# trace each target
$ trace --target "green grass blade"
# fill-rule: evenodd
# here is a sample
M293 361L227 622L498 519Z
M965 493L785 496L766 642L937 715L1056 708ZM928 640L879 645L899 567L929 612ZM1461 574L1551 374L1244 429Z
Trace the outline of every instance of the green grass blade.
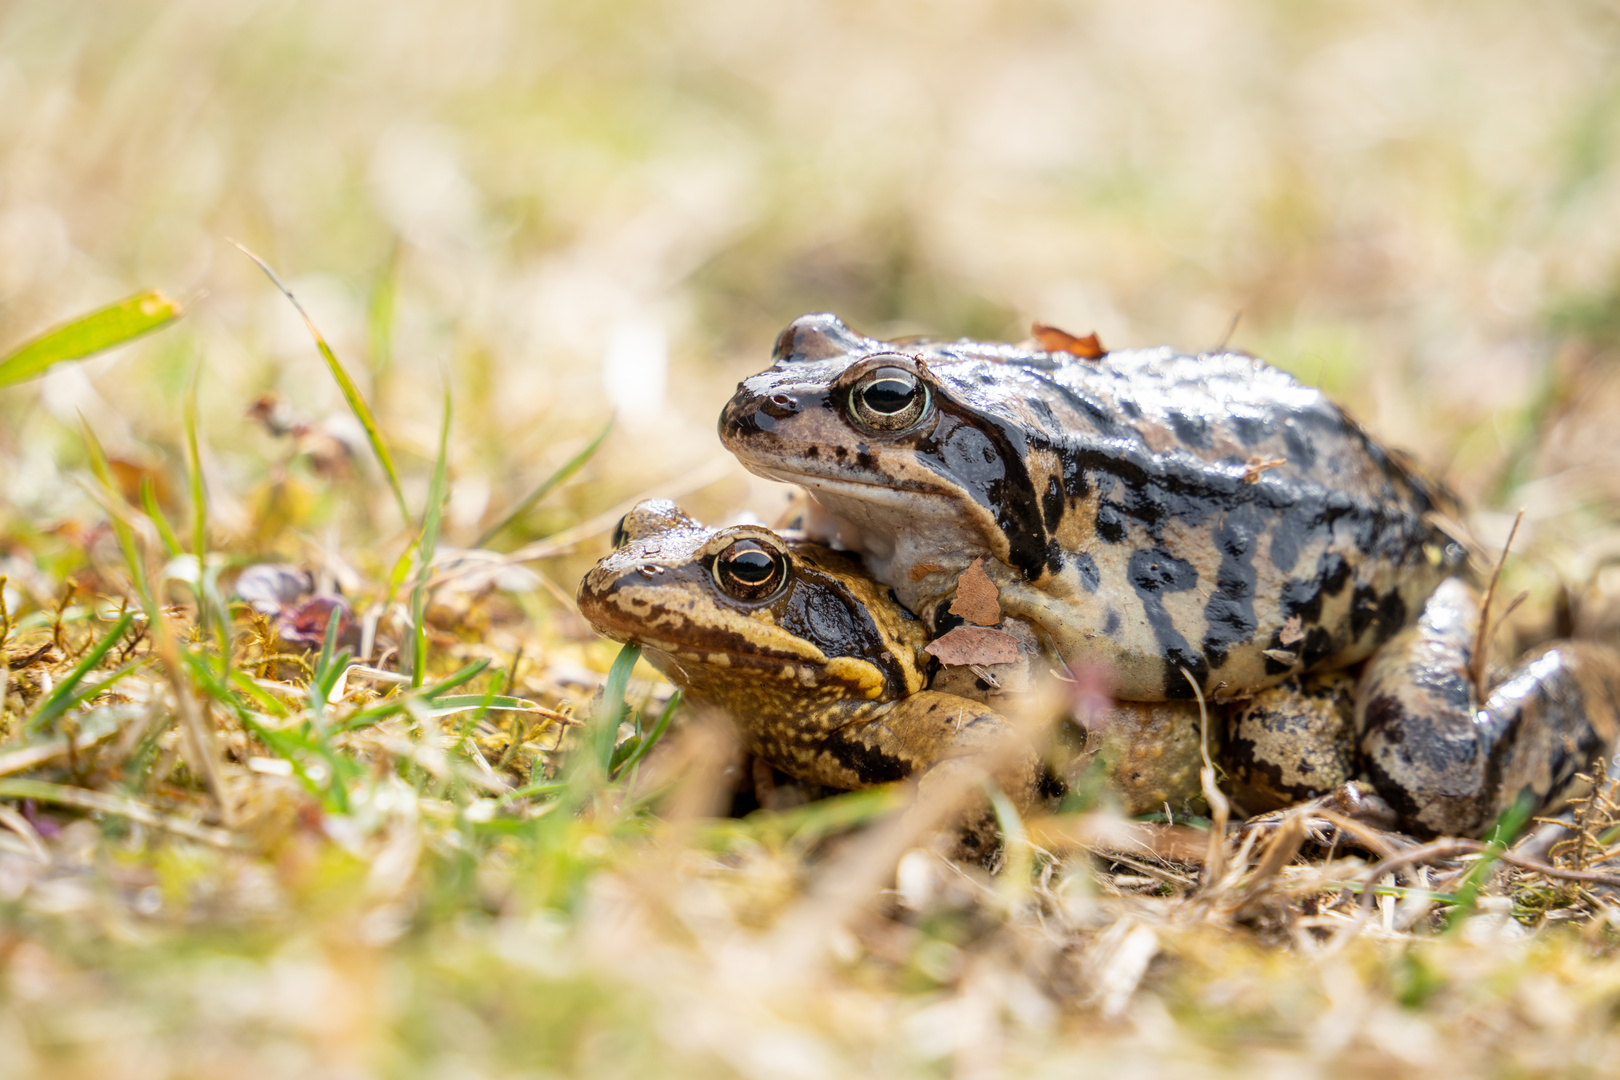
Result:
M682 699L682 692L677 690L671 697L652 730L639 739L638 743L623 761L613 763L616 777L635 768L656 745L665 733Z
M429 698L428 705L435 711L451 710L463 710L482 706L498 710L535 711L538 707L536 702L526 699L496 694L490 696L471 694Z
M287 707L275 696L254 682L245 671L233 670L224 677L223 685L234 686L236 692L254 701L265 713L278 719L285 719L289 714Z
M620 724L626 707L625 699L631 672L640 656L641 646L632 643L624 645L613 663L604 684L601 706L587 731L584 746L589 748L590 759L604 777L608 774Z
M229 682L231 631L230 612L218 590L217 569L210 566L207 556L208 526L208 502L200 455L198 400L202 367L200 363L194 368L188 391L183 420L185 432L187 477L191 508L191 549L198 562L198 582L196 588L199 628L203 634L213 633L219 653L222 682Z
M496 523L484 532L474 543L473 547L483 547L513 523L522 517L552 490L575 474L596 452L614 427L615 421L610 419L593 439L544 480Z
M149 615L154 614L153 602L133 529L124 511L125 504L123 498L115 484L105 452L93 431L81 415L81 432L93 474L105 490L106 506L110 521L131 577L131 582Z
M94 670L106 655L126 634L134 621L134 613L125 611L109 631L80 661L70 673L59 682L23 724L23 730L31 734L47 726L72 706L75 689L88 673Z
M503 805L519 799L560 793L568 789L569 785L567 781L552 781L535 783L515 789L500 796L499 802Z
M334 608L329 613L321 651L313 668L313 673L307 688L308 700L312 715L318 719L323 716L331 686L335 684L335 677L332 673L335 667L341 670L340 665L333 663L337 659L336 644L341 622L341 609ZM347 660L347 649L342 656Z
M167 557L171 559L181 554L182 550L177 536L171 524L156 501L155 490L149 477L142 476L140 490L143 510L156 526Z
M432 702L448 691L469 682L487 669L493 661L486 657L469 664L434 685L423 690L422 694Z
M371 410L346 370L295 296L280 280L268 263L243 245L233 240L233 244L259 266L276 287L288 299L305 323L351 410L366 433L374 454L383 470L394 496L403 521L409 526L411 518L394 462Z
M452 400L448 386L445 391L444 408L436 460L424 514L418 553L418 575L412 594L413 643L412 688L419 688L425 680L427 641L425 614L428 598L428 583L442 517L447 473L448 440L452 414Z
M1455 932L1472 913L1489 873L1503 851L1509 847L1532 819L1536 808L1536 800L1527 788L1502 811L1492 829L1486 834L1489 838L1488 845L1455 889L1456 907L1452 910L1447 932Z
M350 731L378 722L403 710L408 698L425 698L430 707L437 707L443 693L469 682L487 669L491 663L490 658L484 658L467 665L435 685L407 694L395 695L353 713L343 724L341 730Z
M188 479L192 516L192 550L201 565L206 554L207 542L207 513L206 492L201 465L198 432L198 399L201 368L200 362L194 370L188 391L184 412Z
M79 359L122 344L162 327L179 318L185 312L179 304L154 289L134 295L72 321L53 328L24 344L0 361L0 388L38 377L57 363Z

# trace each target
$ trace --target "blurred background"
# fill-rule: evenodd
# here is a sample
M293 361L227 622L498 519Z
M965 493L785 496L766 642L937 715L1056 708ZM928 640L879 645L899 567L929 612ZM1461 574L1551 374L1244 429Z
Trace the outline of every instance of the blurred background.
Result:
M213 546L240 561L277 558L348 574L350 594L372 603L412 536L298 314L231 240L273 264L354 375L395 451L413 514L425 504L446 387L455 400L444 546L468 546L616 416L618 424L586 467L490 543L505 551L564 532L584 542L535 565L557 588L517 592L501 628L467 636L537 698L566 659L580 700L615 653L566 614L577 576L606 547L615 507L638 495L678 496L705 519L776 514L785 495L727 461L712 426L735 381L764 367L775 334L801 312L832 309L861 331L1018 340L1037 319L1118 347L1168 343L1193 352L1228 340L1326 388L1387 443L1408 448L1471 501L1480 538L1500 545L1516 508L1528 511L1509 574L1539 593L1520 615L1545 630L1557 585L1617 597L1620 528L1620 7L1612 0L1134 0L625 0L579 4L524 0L0 0L0 355L49 326L148 287L188 303L186 318L138 343L0 391L0 564L8 610L49 622L69 573L116 562L101 510L86 492L81 415L103 442L132 498L144 478L175 521L186 517L183 407L196 379ZM1021 1074L1144 1071L1205 1040L1209 1068L1256 1075L1237 1047L1254 1045L1292 1075L1319 1075L1341 1050L1380 1075L1437 1075L1462 1051L1539 1076L1554 1059L1613 1063L1614 978L1601 919L1521 985L1517 939L1459 933L1418 952L1298 953L1239 934L1101 905L1083 859L1038 909L1004 879L928 930L892 923L818 982L749 945L813 877L802 847L749 834L705 848L666 830L644 848L589 820L480 816L435 794L326 815L306 798L261 848L210 856L87 816L68 822L47 872L0 861L0 1076L540 1076L586 1063L591 1074L782 1077ZM355 790L398 794L403 766L367 771ZM266 791L282 773L236 771Z
M1291 4L1274 0L787 2L627 0L605 4L406 0L328 4L282 0L27 0L0 5L0 349L82 310L150 286L191 303L184 323L144 342L0 395L0 513L43 530L95 514L61 470L78 465L81 413L128 469L176 478L183 393L197 367L220 541L287 552L323 535L353 546L398 529L385 488L298 316L228 237L275 265L354 373L396 445L414 502L424 493L445 383L456 397L448 542L466 543L617 413L620 425L588 468L496 545L548 534L643 491L682 490L718 476L714 418L735 380L764 366L774 334L800 312L831 309L862 330L1020 339L1035 318L1120 346L1168 343L1193 351L1229 339L1332 391L1387 442L1408 447L1488 510L1530 505L1531 528L1572 513L1605 518L1615 446L1604 411L1620 290L1620 9L1599 0ZM768 519L779 497L735 470L687 499L712 517L750 505ZM352 462L312 444L326 435L363 450Z

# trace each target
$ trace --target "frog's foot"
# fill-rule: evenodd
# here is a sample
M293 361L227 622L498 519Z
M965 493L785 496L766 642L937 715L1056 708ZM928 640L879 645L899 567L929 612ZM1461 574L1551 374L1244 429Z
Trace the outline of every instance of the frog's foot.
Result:
M1252 816L1240 826L1240 838L1257 831L1266 834L1274 833L1288 817L1298 814L1305 817L1307 830L1315 842L1326 847L1337 835L1357 846L1382 853L1384 848L1397 848L1405 845L1384 834L1393 832L1398 826L1398 814L1368 783L1348 780L1327 793L1293 806ZM1359 828L1346 827L1347 822Z
M1170 810L1173 815L1206 813L1201 784L1202 746L1201 718L1196 702L1137 702L1121 701L1074 717L1074 730L1085 739L1077 754L1063 766L1063 780L1073 792L1098 795L1100 786L1127 816ZM1220 729L1215 724L1208 741L1211 754L1219 754Z
M1221 762L1228 772L1231 793L1241 807L1251 811L1276 810L1334 794L1355 775L1353 679L1345 672L1330 672L1302 678L1292 678L1227 709L1226 740Z
M1430 599L1419 622L1390 640L1364 670L1356 694L1358 743L1368 777L1399 814L1403 828L1422 834L1476 836L1526 791L1539 810L1573 795L1579 774L1599 755L1612 753L1620 732L1620 650L1590 642L1556 641L1529 654L1514 665L1480 703L1472 673L1473 649L1480 607L1472 589L1454 578L1443 583Z

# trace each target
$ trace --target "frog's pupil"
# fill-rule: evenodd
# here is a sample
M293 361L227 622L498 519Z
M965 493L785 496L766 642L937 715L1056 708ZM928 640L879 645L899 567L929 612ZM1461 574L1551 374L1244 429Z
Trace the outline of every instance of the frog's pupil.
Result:
M763 584L771 578L774 572L774 561L767 553L757 550L746 550L734 554L726 563L726 569L735 578L744 583L754 585Z
M746 539L736 541L721 552L716 559L713 569L714 577L722 589L734 598L747 601L762 601L775 594L787 580L788 571L784 556L755 540Z
M918 391L914 380L892 376L882 378L869 385L863 393L863 399L866 406L875 413L886 415L896 414L906 409L913 401Z

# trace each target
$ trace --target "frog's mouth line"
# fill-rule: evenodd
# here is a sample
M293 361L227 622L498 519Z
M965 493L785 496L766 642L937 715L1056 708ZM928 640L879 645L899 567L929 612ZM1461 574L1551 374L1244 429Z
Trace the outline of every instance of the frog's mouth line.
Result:
M716 667L708 658L716 654L727 656L729 669L737 670L777 672L788 666L809 665L819 667L828 662L826 657L819 659L813 656L772 653L760 650L744 651L717 642L711 643L699 639L674 642L652 638L641 628L631 631L611 627L606 631L598 630L614 640L638 643L644 650L664 654L686 663L700 663L710 667Z
M836 477L817 472L797 472L778 466L749 466L750 470L764 478L846 495L864 502L879 503L903 507L911 505L912 498L918 495L941 494L940 490L913 483L888 481L870 481Z

